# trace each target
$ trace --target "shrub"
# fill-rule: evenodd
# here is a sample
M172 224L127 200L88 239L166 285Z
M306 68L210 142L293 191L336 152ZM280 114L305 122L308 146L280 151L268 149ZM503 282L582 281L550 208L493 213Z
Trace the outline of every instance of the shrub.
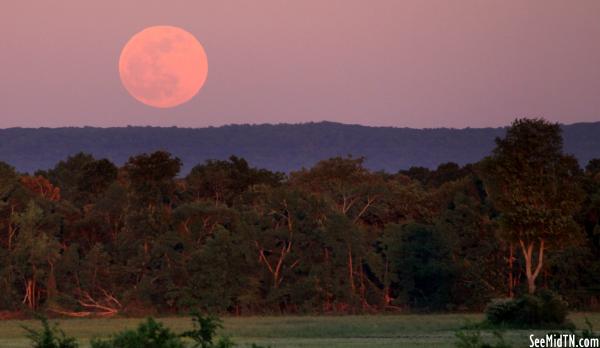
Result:
M507 298L500 299L493 299L487 306L485 310L486 317L488 321L493 324L498 325L504 323L511 322L516 316L516 312L518 311L517 302L515 299Z
M37 318L42 322L42 330L40 331L24 326L23 327L27 332L27 337L32 343L32 348L77 348L78 344L74 338L66 336L66 334L60 329L56 323L54 327L50 327L47 319L41 316Z
M543 304L541 308L541 317L545 322L550 323L555 323L560 324L565 322L568 314L568 304L563 298L548 290L543 290L538 293L538 297L541 299Z
M221 320L213 316L203 316L194 312L193 317L193 329L185 332L180 335L176 334L159 322L150 317L135 330L125 330L106 340L95 339L90 343L92 348L192 348L232 348L237 345L227 337L220 337L215 341L216 330L222 327ZM33 343L32 348L78 348L78 344L74 338L66 336L64 332L58 328L58 324L51 328L46 318L39 317L43 326L41 331L22 326L28 332L27 336ZM184 338L188 338L194 341L191 346L184 344ZM251 348L266 348L252 343Z
M568 312L568 305L561 297L548 290L541 290L535 295L531 295L527 294L515 299L497 299L492 301L486 308L485 312L488 323L498 326L503 326L523 328L558 328L571 326L566 320Z
M529 327L537 326L543 323L544 319L542 315L544 303L541 299L534 295L524 295L516 300L516 310L515 315L513 318L513 324L518 326ZM561 324L561 322L555 324Z
M218 341L214 342L213 341L217 329L222 328L222 323L219 318L212 316L203 316L196 312L192 313L193 329L185 332L180 336L189 338L193 340L195 344L191 347L198 348L230 348L236 346L228 337L221 337Z
M90 343L92 348L137 348L141 347L148 348L183 348L185 347L180 337L167 328L161 323L157 322L152 318L148 318L146 322L140 324L136 330L127 330L119 333L109 340L94 340Z

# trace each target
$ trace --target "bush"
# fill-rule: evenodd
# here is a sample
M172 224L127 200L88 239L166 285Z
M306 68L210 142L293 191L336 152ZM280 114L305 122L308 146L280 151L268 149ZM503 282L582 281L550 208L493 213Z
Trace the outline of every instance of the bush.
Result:
M550 323L556 323L558 324L565 323L568 312L568 304L563 298L548 290L543 290L539 292L538 296L542 301L541 313L541 317L545 322Z
M504 326L522 328L559 328L570 327L570 324L566 320L568 312L568 305L561 297L548 290L542 290L535 295L531 295L527 294L515 299L497 299L492 301L486 308L485 312L488 323L498 326Z
M172 332L161 323L157 322L152 318L148 318L146 322L140 324L136 330L127 330L120 333L108 340L94 340L90 343L92 348L137 348L141 347L148 348L183 348L185 347L180 337L176 334Z
M78 344L74 338L66 336L65 332L58 328L58 324L51 328L46 317L38 317L42 324L42 330L40 331L24 326L23 327L27 332L27 338L29 338L32 343L32 348L77 348Z
M185 332L180 336L189 338L194 341L193 348L230 348L236 346L228 337L222 337L214 343L213 340L217 329L222 328L222 323L219 318L212 316L203 316L196 312L197 313L192 313L193 329Z
M518 309L516 300L511 298L504 298L500 299L493 299L487 306L485 310L487 321L495 325L499 325L503 323L507 323L513 321L516 316Z
M91 344L91 348L138 348L138 347L151 348L232 348L237 345L227 337L221 337L215 339L217 330L222 327L221 319L213 316L203 316L197 313L193 313L193 329L185 332L180 335L174 333L152 318L148 318L146 322L140 325L137 330L128 330L120 333L108 340L93 340ZM184 337L193 340L192 346L185 344ZM263 347L253 344L252 348L263 348Z
M180 335L174 333L161 323L149 318L136 329L123 331L106 340L93 339L91 343L92 348L192 348L231 348L236 347L235 343L227 337L220 337L215 341L216 330L222 327L221 320L213 316L203 316L194 312L193 317L193 329L185 332ZM74 338L66 336L64 332L58 328L58 324L51 328L46 318L39 317L43 326L41 331L22 326L28 332L27 336L33 343L32 348L78 348L78 344ZM191 346L185 344L184 338L189 338L194 342ZM266 348L252 343L251 348Z

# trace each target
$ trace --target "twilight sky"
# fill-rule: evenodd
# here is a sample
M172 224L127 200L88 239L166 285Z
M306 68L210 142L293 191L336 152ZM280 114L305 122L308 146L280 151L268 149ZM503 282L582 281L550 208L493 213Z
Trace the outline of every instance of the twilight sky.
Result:
M116 126L139 125L197 127L239 123L291 123L327 120L346 123L406 127L474 127L507 125L514 117L539 116L565 123L600 120L600 0L303 0L211 1L117 0L90 1L72 0L3 0L0 12L0 127ZM174 25L188 30L204 45L208 58L208 79L199 94L189 102L173 109L154 109L133 99L121 84L118 72L120 50L133 34L152 25Z

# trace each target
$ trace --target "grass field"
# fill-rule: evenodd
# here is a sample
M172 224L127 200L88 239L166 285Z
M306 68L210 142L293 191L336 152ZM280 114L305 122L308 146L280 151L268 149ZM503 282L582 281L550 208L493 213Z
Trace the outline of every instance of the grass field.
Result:
M483 316L479 314L441 314L437 315L389 315L367 316L300 316L224 318L225 327L221 333L231 336L237 343L244 344L252 342L264 345L269 345L273 348L307 347L325 347L329 348L346 347L453 347L455 339L454 332L468 321L475 322L482 320ZM105 337L117 331L135 327L143 319L68 319L58 321L67 334L77 337L84 343L94 337ZM0 347L28 347L28 342L23 336L24 332L21 326L39 327L36 321L24 321L10 320L0 322ZM516 347L528 347L528 337L533 332L526 330L513 330L505 333L508 340ZM596 329L600 329L600 313L576 313L569 316L578 328L585 328L585 317L589 318ZM158 319L177 332L191 328L191 319L170 317Z

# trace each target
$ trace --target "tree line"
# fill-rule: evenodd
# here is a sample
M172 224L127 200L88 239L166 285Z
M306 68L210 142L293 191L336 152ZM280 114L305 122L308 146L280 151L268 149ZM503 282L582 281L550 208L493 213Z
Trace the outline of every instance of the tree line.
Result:
M108 316L120 313L131 315L186 312L193 308L230 314L293 313L340 313L421 310L481 310L491 298L511 297L545 288L561 293L573 307L589 309L598 304L600 285L600 159L591 160L584 168L562 149L561 127L541 119L516 119L491 154L480 162L462 166L448 162L433 170L417 166L394 174L367 170L363 158L336 157L288 174L251 167L244 159L232 156L229 160L210 160L194 167L188 175L180 178L181 160L164 151L133 156L122 166L82 153L71 156L50 169L29 175L17 172L5 162L0 167L0 311L45 311L72 316Z

